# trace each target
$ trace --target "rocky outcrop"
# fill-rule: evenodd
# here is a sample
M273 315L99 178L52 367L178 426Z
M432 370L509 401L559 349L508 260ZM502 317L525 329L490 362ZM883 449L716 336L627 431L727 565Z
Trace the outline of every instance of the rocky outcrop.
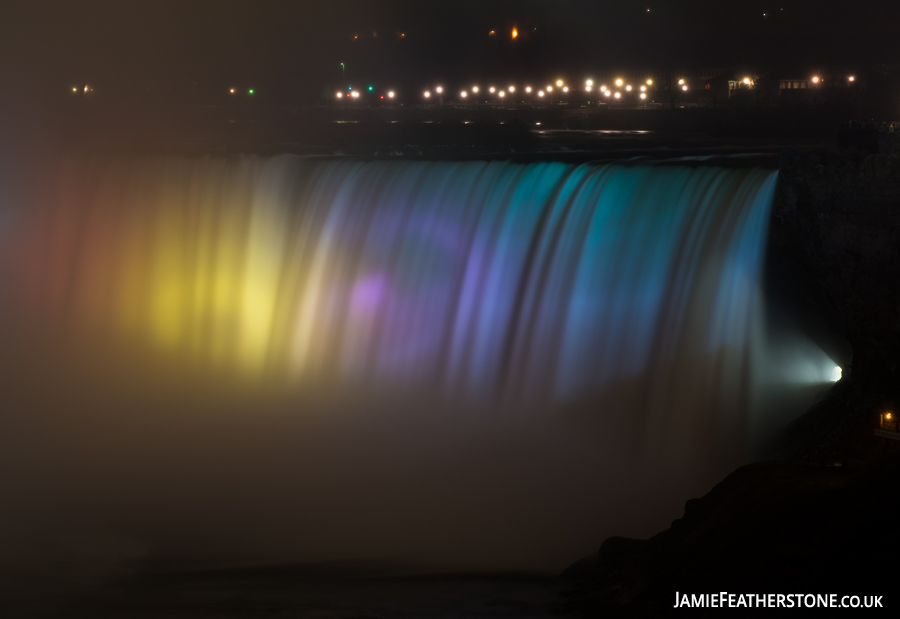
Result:
M596 554L571 566L564 575L572 584L566 609L575 614L610 617L654 617L667 615L674 605L675 593L817 593L888 594L896 589L896 572L883 570L881 558L895 555L900 549L900 533L891 520L900 506L895 480L900 479L900 451L862 461L821 463L786 461L757 463L739 468L703 497L687 501L683 518L674 521L669 529L648 540L607 539ZM730 609L732 616L753 616L753 609Z
M773 208L770 243L791 250L836 306L852 348L854 381L881 392L886 400L896 399L900 388L900 258L900 158L894 155L850 157L836 151L784 152L781 157L779 186Z

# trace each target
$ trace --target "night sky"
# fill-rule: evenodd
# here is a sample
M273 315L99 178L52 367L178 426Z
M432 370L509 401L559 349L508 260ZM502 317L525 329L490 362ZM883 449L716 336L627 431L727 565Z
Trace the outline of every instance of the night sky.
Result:
M340 62L347 66L346 80L418 86L431 80L534 78L605 70L681 68L720 68L898 62L900 50L894 43L900 24L900 3L883 1L803 0L723 2L719 0L607 0L519 0L432 2L404 0L365 1L343 0L251 3L234 1L62 2L33 0L5 2L0 10L2 59L6 90L15 83L13 94L63 92L72 83L93 83L106 94L126 97L215 92L230 84L254 85L258 92L280 98L316 100L326 85L341 83ZM521 35L513 42L509 35L514 26Z

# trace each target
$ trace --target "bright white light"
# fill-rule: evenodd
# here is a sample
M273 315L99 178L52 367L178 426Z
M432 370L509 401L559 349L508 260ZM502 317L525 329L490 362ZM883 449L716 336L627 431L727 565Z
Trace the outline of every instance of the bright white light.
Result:
M432 94L428 91L425 91L424 93L424 97L429 98L431 95Z
M832 371L831 377L831 381L834 382L841 380L842 376L842 368L839 366L835 366Z
M525 89L526 93L530 93L532 92L532 88L529 86L528 85Z
M460 95L462 98L466 98L467 96L467 92L465 91L461 91Z
M552 92L553 89L552 86L547 86L546 89L547 92Z
M745 85L749 85L751 82L750 78L749 77L745 77L743 80L743 82Z
M682 90L685 91L689 90L687 85L683 85L685 86L682 86Z
M641 86L640 89L643 92L647 91L646 90L646 86Z
M515 87L510 85L508 89L510 93L516 92L515 91Z
M439 95L440 94L443 92L442 87L438 86L436 89L436 91Z
M562 87L563 85L563 81L561 80L557 80L556 82L556 86L558 87Z
M89 92L89 86L87 85L85 85L84 90L85 93Z
M611 91L607 90L605 92L604 90L604 95L608 97L611 96Z
M563 87L563 92L568 92L568 90L569 90L567 86L565 87Z
M355 98L359 97L359 93L357 91L353 91L351 94L352 97Z
M626 86L626 91L630 92L632 90L632 86L631 85L627 85L629 86Z
M593 86L594 81L589 79L587 80L586 81L586 86L589 88Z
M539 97L543 97L544 95L544 91L538 91L538 95Z
M233 88L231 88L229 92L232 94L236 93L235 92L235 89ZM339 94L338 92L338 96L341 96L340 92Z
M472 88L472 92L474 93L478 93L479 91L479 90L478 86L473 86Z
M505 92L504 91L500 91L499 93L499 97L501 97L501 98L505 96Z
M608 88L604 85L601 85L599 89L600 89L601 92L605 92L607 89Z
M621 87L623 84L624 83L622 79L616 79L615 81L615 85Z
M819 81L819 76L818 78L817 76L812 78L813 83L818 83Z
M388 92L388 98L393 98L395 95L396 94L392 91Z
M685 83L684 79L679 79L678 83L679 85L683 85Z
M73 87L72 90L72 92L77 92L77 87ZM233 93L233 90L232 91Z
M343 93L339 92L337 94L336 92L336 97L339 99L343 98Z
M646 99L646 95L645 93L641 93L640 96L641 100Z
M653 82L652 79L648 79L647 81L647 85L652 85Z
M489 92L491 93L495 93L495 89L494 87L490 87Z
M852 82L855 81L855 77L853 76L849 76L848 80Z
M585 89L587 92L591 92L591 90L592 90L590 86L586 86Z
M621 97L621 93L620 92L616 92L615 94L615 98L618 99Z

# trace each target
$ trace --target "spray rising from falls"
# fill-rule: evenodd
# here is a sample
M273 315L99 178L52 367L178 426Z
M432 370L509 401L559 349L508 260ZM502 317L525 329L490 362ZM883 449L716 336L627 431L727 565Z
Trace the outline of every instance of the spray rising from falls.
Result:
M755 318L759 273L776 172L760 170L649 163L600 165L316 161L286 156L265 159L183 159L103 163L72 160L64 169L56 198L37 218L23 243L25 278L44 307L56 308L79 324L99 324L196 363L323 387L410 388L464 400L498 404L559 403L641 375L654 387L640 390L646 410L659 409L685 390L707 403L746 381L746 353Z

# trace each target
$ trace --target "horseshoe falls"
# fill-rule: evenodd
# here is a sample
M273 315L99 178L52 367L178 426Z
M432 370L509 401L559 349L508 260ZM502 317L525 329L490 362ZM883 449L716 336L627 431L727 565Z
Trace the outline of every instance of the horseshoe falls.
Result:
M71 159L16 243L18 271L34 310L59 315L71 328L98 327L190 366L292 385L301 390L370 393L427 393L431 398L492 410L550 410L632 381L628 402L615 405L664 435L705 432L710 427L739 431L745 426L754 332L759 321L759 277L776 172L758 169L725 169L688 162L573 165L558 163L328 161L281 156L271 158L111 160Z
M180 553L217 553L306 561L387 557L446 564L560 568L610 535L648 536L682 513L685 496L701 496L726 473L755 456L770 422L786 423L828 379L805 370L833 370L815 343L774 335L762 284L768 221L778 173L754 167L719 167L694 159L574 165L561 163L367 161L296 157L97 157L66 157L0 223L0 327L5 393L8 472L27 471L35 481L18 494L22 522L9 524L13 541L39 527L29 511L62 515L34 534L40 541L69 530L76 540L96 529L117 532L124 548L176 549Z

